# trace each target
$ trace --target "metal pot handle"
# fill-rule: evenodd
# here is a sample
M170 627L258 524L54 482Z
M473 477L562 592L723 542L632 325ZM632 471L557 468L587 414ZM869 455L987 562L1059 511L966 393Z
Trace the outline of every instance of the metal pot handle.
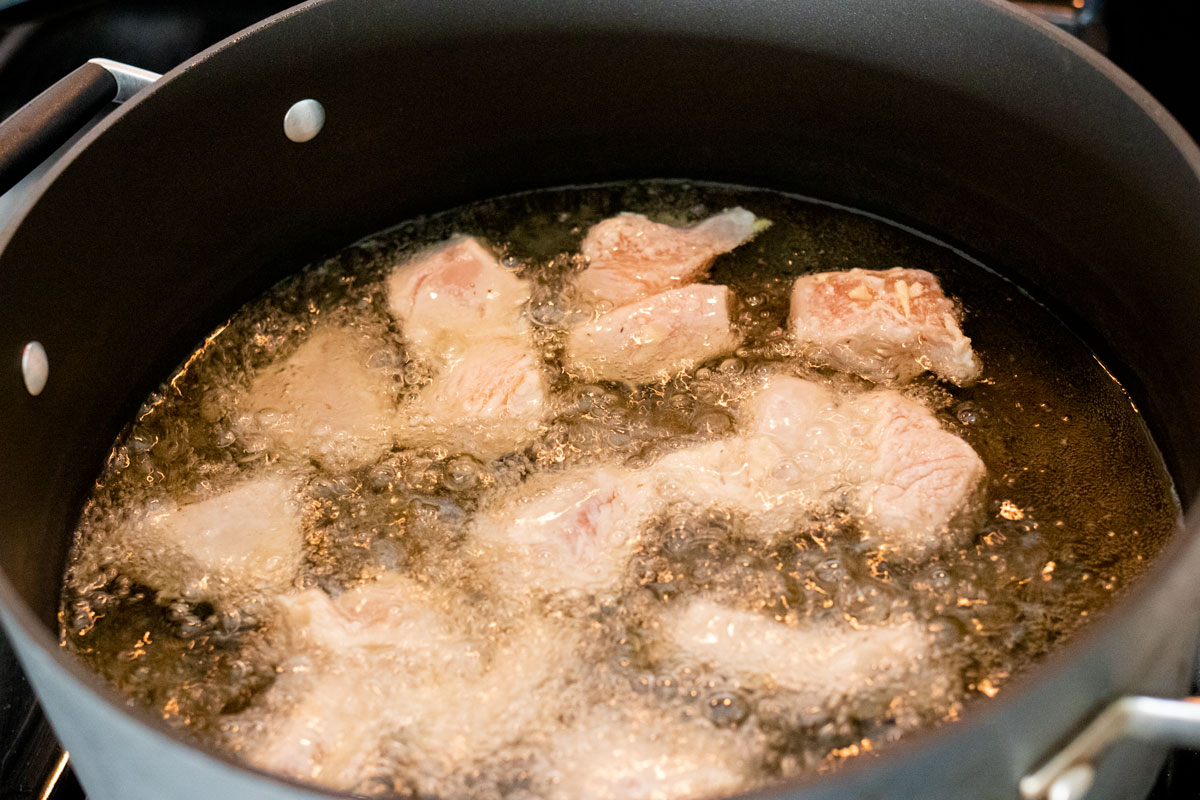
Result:
M1194 748L1200 747L1200 696L1174 700L1140 696L1126 696L1115 701L1102 710L1088 725L1058 752L1020 780L1019 785L1020 794L1026 800L1081 800L1091 787L1095 776L1095 762L1109 746L1122 739Z
M0 195L8 190L72 136L99 111L111 102L120 103L131 98L138 90L161 77L156 73L105 59L92 59L58 81L19 109L0 125Z

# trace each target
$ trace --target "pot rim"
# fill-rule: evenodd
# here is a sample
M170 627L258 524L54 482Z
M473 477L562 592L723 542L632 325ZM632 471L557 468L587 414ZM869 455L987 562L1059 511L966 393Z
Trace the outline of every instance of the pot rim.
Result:
M1200 501L1187 504L1183 519L1141 576L1112 605L1037 662L1008 681L998 697L970 704L959 721L913 731L870 758L854 758L830 775L809 774L736 796L750 798L764 798L816 789L830 789L876 770L885 770L917 753L956 738L965 726L981 727L992 724L1035 686L1055 680L1102 640L1107 631L1135 617L1151 600L1161 584L1200 563ZM0 566L0 605L17 629L78 684L103 701L110 710L138 722L142 728L212 758L226 766L313 795L347 799L355 795L310 784L239 761L184 732L171 727L144 708L128 705L126 697L65 651L53 633L46 628L18 594L4 570ZM1200 149L1168 111L1128 74L1087 45L1006 0L975 0L975 5L1025 26L1030 35L1046 38L1118 88L1151 119L1189 166L1193 176L1200 182ZM308 11L340 0L308 0L239 31L171 69L163 77L112 112L83 136L50 168L20 202L8 225L0 231L1 253L45 190L70 167L75 158L113 125L155 93L234 46Z

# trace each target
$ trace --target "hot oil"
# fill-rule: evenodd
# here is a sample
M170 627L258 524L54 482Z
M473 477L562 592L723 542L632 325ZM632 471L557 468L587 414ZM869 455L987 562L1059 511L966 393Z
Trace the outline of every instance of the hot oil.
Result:
M783 777L834 768L847 758L877 750L912 730L956 719L1098 613L1138 576L1176 525L1179 508L1161 460L1128 397L1081 342L1019 289L935 241L850 211L774 193L713 185L649 182L540 192L492 200L402 225L288 279L223 325L147 403L113 452L83 515L63 598L63 644L141 705L235 756L255 762L279 726L301 724L312 746L288 760L292 776L362 793L527 798L638 789L620 763L641 752L681 795L731 791ZM487 498L520 493L530 476L615 463L639 470L673 449L726 437L736 430L736 409L761 376L783 368L846 392L862 391L866 382L797 362L785 334L791 280L810 271L894 267L927 268L964 307L964 329L984 365L983 381L966 389L920 377L903 390L935 410L944 426L969 442L989 468L980 522L958 544L916 561L886 557L860 538L852 520L834 512L763 536L734 509L676 502L655 515L620 584L604 592L505 595L474 556L466 531ZM287 356L314 331L331 324L355 331L397 405L430 380L430 366L405 352L404 336L388 314L382 280L406 255L459 231L480 236L502 251L504 264L535 285L528 313L552 393L553 411L525 449L488 463L444 450L391 450L365 466L342 469L273 452L258 420L239 419L238 400L258 371ZM671 381L640 387L587 382L560 367L564 333L582 314L560 298L581 261L575 253L590 224L624 210L672 223L687 223L736 204L774 222L767 231L714 263L711 281L731 286L744 346ZM295 485L305 534L301 575L289 596L311 589L330 597L400 574L446 624L430 628L440 679L421 678L425 656L392 653L373 662L347 650L342 659L296 644L270 595L202 598L203 586L164 592L155 569L129 569L131 551L144 563L156 543L128 538L129 514L152 503L188 503L268 472ZM773 620L799 635L820 626L919 625L938 671L914 674L911 689L820 698L723 673L663 650L672 613L697 597Z

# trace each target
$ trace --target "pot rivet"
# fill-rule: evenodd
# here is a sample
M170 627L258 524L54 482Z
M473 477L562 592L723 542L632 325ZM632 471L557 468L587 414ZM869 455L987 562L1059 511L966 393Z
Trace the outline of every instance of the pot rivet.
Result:
M30 395L37 396L43 391L48 379L48 357L42 344L36 341L32 341L26 344L22 352L21 369L25 387Z
M1052 783L1047 793L1048 800L1080 800L1087 794L1093 783L1095 776L1095 769L1089 763L1079 763L1064 772Z
M299 143L306 142L314 138L322 129L325 122L325 111L321 103L314 99L304 99L293 104L285 114L284 123L284 133L292 141Z

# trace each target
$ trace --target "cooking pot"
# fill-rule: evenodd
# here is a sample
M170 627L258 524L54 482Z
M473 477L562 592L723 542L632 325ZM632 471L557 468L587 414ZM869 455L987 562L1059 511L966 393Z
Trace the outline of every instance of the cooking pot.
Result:
M112 442L148 393L231 311L293 270L397 221L489 196L532 188L641 177L682 177L762 186L844 203L932 232L995 267L1056 310L1112 367L1141 410L1186 501L1200 488L1200 347L1200 153L1160 106L1103 58L1000 0L807 0L801 3L700 0L678 5L621 1L315 0L233 37L160 78L108 63L90 65L55 87L0 134L0 168L21 169L102 102L132 98L87 134L50 170L0 241L0 409L0 616L90 798L290 798L323 796L298 784L235 764L132 707L57 646L59 583L75 519ZM922 733L832 775L761 791L759 797L930 798L1079 797L1134 797L1146 792L1164 752L1148 740L1200 741L1198 705L1150 699L1186 693L1200 627L1200 518L1193 512L1139 582L1108 612L960 722Z

